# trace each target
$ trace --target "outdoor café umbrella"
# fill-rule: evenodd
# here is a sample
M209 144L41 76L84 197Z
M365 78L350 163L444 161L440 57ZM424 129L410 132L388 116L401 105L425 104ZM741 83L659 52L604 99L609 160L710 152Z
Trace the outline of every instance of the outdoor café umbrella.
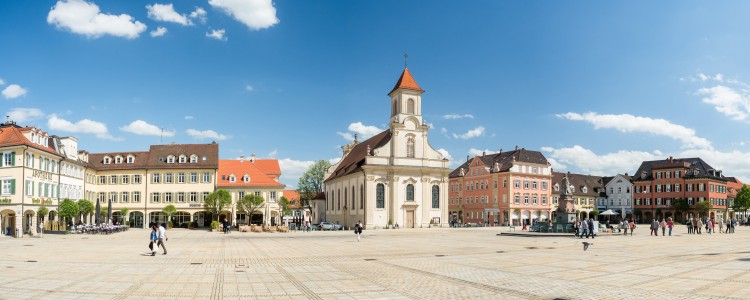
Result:
M95 218L96 224L99 224L100 213L101 209L100 204L100 202L97 198L95 209Z
M108 219L106 221L109 223L110 220L112 220L112 202L110 198L108 201L108 215L107 213Z
M602 215L606 215L609 221L610 216L609 218L609 216L618 214L610 209L607 210L599 214Z

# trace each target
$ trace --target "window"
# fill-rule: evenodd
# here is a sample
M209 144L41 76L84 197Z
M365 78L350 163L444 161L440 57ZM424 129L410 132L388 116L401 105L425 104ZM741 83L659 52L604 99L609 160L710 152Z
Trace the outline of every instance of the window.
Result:
M202 182L205 183L210 183L211 181L211 174L207 172L203 173L203 175Z
M528 180L525 180L524 183L524 189L529 189L530 183Z
M679 178L680 176L680 171L675 171L674 179L675 178Z
M183 192L178 192L177 195L177 202L182 203L186 202L185 201L185 193Z
M172 194L171 192L168 192L164 193L164 202L167 203L171 203L172 201Z
M98 179L99 185L103 185L106 184L106 176L98 176Z
M548 182L544 181L540 184L542 184L542 190L547 190L548 188Z
M414 201L414 187L412 184L408 184L406 188L406 201Z
M122 175L121 178L121 183L124 184L129 184L129 182L130 176L128 175Z
M152 203L159 203L160 201L160 193L158 193L154 192L153 194L152 192Z
M538 185L537 181L533 181L532 184L532 189L536 190L537 188L538 190Z
M111 203L116 203L117 201L117 197L118 193L116 192L110 192L109 195L109 201L113 202Z
M276 200L276 193L275 191L271 191L270 194L270 200L271 202L275 202Z
M133 184L140 184L141 182L141 175L133 175Z
M209 192L203 192L202 195L201 201L205 201L205 200L209 194Z
M542 203L540 204L545 205L547 204L547 196L542 196Z
M123 160L121 156L116 156L115 159L115 164L121 164Z
M176 182L181 183L185 183L185 174L184 172L180 172L179 174L178 172L178 181Z
M520 188L520 180L514 180L514 187L516 188Z
M173 173L166 173L165 176L165 183L173 183Z
M384 188L384 184L381 183L376 186L376 208L384 208L384 199L385 193Z
M505 188L507 187L507 179L503 179L503 182L502 187Z
M178 163L186 163L187 161L187 157L184 155L180 155L178 161Z
M229 182L232 183L236 182L236 177L234 175L230 175L229 178Z
M198 202L198 199L197 192L190 192L189 195L189 201L192 203Z
M130 155L127 158L127 164L133 164L134 162L134 156Z
M414 158L415 156L415 148L414 141L412 138L409 138L408 142L407 140L407 155L405 155L409 158Z
M514 199L514 203L516 204L520 204L520 195L515 195Z
M117 183L117 175L110 175L110 179L109 183L112 185L118 184Z
M104 202L106 197L106 193L102 192L99 192L98 195L99 195L97 199L100 202ZM40 186L41 188L41 185Z
M1 184L0 187L0 194L5 195L14 195L15 193L15 179L3 179Z
M33 196L33 190L34 182L27 179L26 184L26 195L29 196Z
M250 182L250 178L249 175L245 174L243 177L243 182L248 183L246 182Z
M167 163L171 164L175 162L175 157L171 155L167 157Z
M161 179L161 177L160 173L154 173L152 177L152 183L160 183Z
M191 155L190 159L190 163L196 163L198 162L198 158L197 155Z
M497 180L495 180L494 183L494 187L496 190L497 186Z
M533 205L537 205L538 203L538 199L537 195L534 195L532 198L532 203Z
M584 193L587 193L588 192L588 188L584 186L582 189L583 194Z
M432 207L433 209L437 209L440 207L439 200L440 196L439 191L439 186L437 185L433 185L432 190Z
M111 159L109 158L111 157L107 157L105 156L103 160L103 164L110 164ZM40 164L41 162L41 157L40 159Z
M415 112L415 103L414 99L410 98L407 101L407 113L410 114L414 114Z
M198 176L196 172L191 172L190 175L190 183L196 183L197 181L197 176Z
M139 203L140 201L140 192L136 192L138 191L134 192L133 193L133 203Z
M129 201L129 193L127 192L122 192L121 195L121 202L124 203L128 203Z

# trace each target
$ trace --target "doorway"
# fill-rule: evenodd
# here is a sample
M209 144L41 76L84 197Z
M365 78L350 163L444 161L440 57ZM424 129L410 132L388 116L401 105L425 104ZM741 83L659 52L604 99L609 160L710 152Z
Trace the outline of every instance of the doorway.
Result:
M406 213L406 225L405 223L406 228L414 228L414 218L415 214L414 210L407 210Z

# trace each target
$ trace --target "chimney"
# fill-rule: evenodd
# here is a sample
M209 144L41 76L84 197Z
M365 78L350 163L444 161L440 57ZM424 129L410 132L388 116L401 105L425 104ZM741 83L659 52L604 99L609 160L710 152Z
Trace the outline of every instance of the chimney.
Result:
M486 151L483 151L482 156L486 156Z
M244 155L240 155L239 159L241 163L244 162L244 157L245 159Z
M466 160L469 161L469 157L471 156L467 155Z
M669 159L670 162L674 162L674 160L672 156L670 156Z
M251 160L250 158L251 163L254 163L255 161L255 154L253 154L255 153L251 154Z
M519 149L517 144L515 147L516 152L518 149Z
M498 152L498 154L502 154L502 148L500 148Z

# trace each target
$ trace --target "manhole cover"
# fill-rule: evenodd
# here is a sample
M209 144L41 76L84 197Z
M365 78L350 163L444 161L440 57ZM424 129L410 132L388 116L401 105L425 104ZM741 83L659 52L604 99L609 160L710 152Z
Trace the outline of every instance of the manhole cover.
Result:
M26 262L36 263L38 261L34 260L27 260Z
M368 258L363 260L367 261L374 261L377 259L371 258Z
M195 262L191 263L191 265L202 265L202 263L198 262Z

